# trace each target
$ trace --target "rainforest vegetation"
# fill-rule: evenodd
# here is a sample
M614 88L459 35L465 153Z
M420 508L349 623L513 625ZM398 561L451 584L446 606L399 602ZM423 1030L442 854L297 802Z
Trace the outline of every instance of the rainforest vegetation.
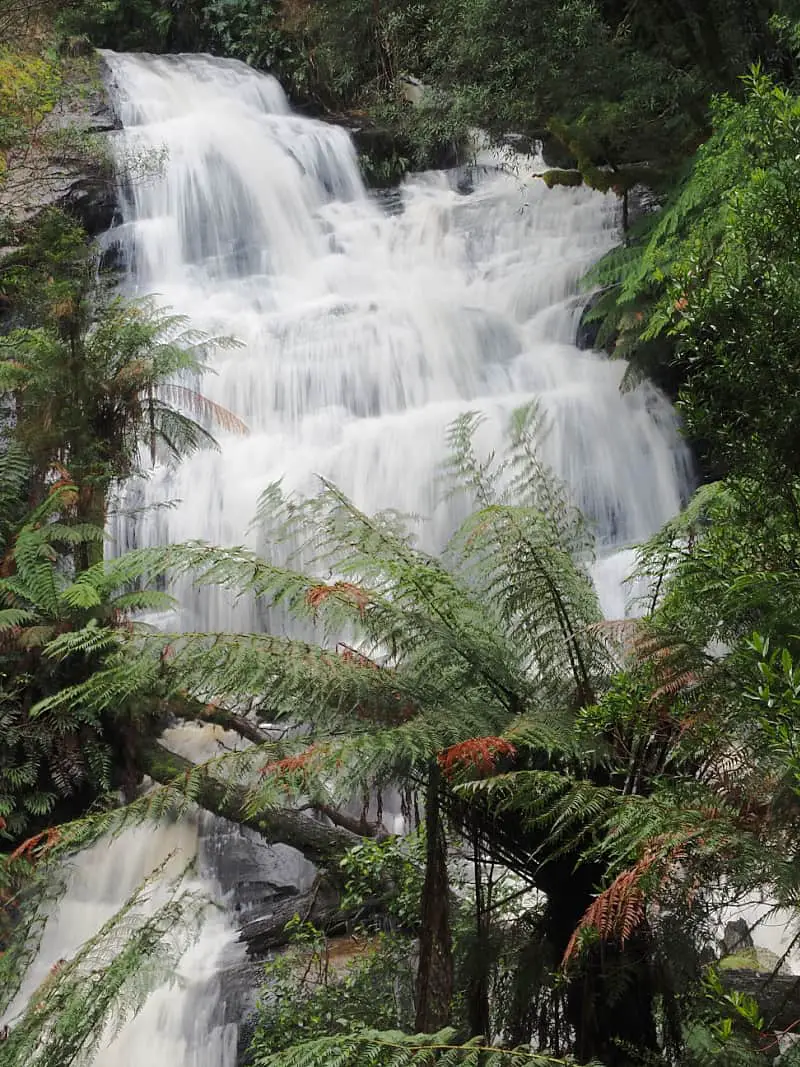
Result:
M747 937L719 948L721 910L763 896L796 922L800 900L800 28L798 4L784 0L300 0L0 0L0 676L0 1006L8 1006L38 945L44 907L59 894L66 859L98 838L199 805L298 849L320 869L304 907L277 914L267 944L285 950L273 960L249 1055L256 1067L582 1063L743 1067L793 1058L800 991ZM122 300L73 204L43 193L52 174L74 165L112 181L101 141L78 124L55 120L98 90L97 48L208 51L276 72L298 106L379 131L388 150L364 164L379 184L426 163L468 155L469 127L542 140L554 168L625 198L627 226L620 243L586 278L595 346L629 362L624 388L649 375L674 397L702 479L695 496L637 555L639 618L604 620L589 576L593 532L539 453L545 418L534 404L513 416L504 453L487 458L474 445L478 418L467 413L450 426L447 478L468 516L437 556L417 548L410 519L364 513L332 484L303 499L266 486L256 518L263 554L196 543L104 554L104 527L125 510L124 481L247 428L201 391L208 355L233 340L202 336L153 301ZM180 886L144 919L135 898L41 988L0 1040L0 1064L60 1067L87 1062L108 1018L132 1013L175 962L204 905ZM221 587L302 620L303 632L172 634L146 627L140 613L170 608L173 579ZM244 747L198 766L168 750L161 734L176 719L217 723L241 737ZM351 800L398 790L414 833L389 836L369 803L355 816ZM328 966L334 937L347 930L363 947L344 973ZM402 99L404 75L426 85L417 108ZM277 741L261 724L297 724Z

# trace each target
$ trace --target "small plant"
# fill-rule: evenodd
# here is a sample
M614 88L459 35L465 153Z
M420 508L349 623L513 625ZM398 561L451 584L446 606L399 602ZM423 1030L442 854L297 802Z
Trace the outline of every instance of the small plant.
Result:
M251 1051L256 1063L268 1056L310 1039L357 1032L366 1027L386 1029L409 1028L413 1020L413 944L409 939L394 935L357 932L349 936L330 938L312 924L296 916L287 927L291 940L290 949L267 964L258 1021Z
M340 867L347 877L343 902L344 907L357 907L369 898L383 893L388 883L393 889L389 905L391 914L403 929L410 931L416 929L419 921L421 895L424 877L425 845L424 829L404 838L391 837L383 841L365 840L351 849L340 861Z

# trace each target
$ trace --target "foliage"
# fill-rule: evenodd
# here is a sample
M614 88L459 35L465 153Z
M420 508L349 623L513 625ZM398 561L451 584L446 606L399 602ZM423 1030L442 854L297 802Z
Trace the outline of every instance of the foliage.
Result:
M233 694L273 721L295 721L301 709L315 740L287 741L287 757L306 750L306 759L290 766L270 762L252 799L253 810L282 783L290 794L319 788L326 797L350 796L357 789L423 771L440 751L469 738L514 728L519 743L538 744L547 734L547 717L537 718L548 693L574 700L589 692L608 653L601 636L589 626L600 618L588 571L591 545L585 526L556 479L542 464L537 451L538 416L533 408L515 415L508 454L492 466L482 463L470 446L477 419L468 416L453 425L453 476L478 503L440 560L419 550L394 515L366 516L330 484L309 500L285 498L276 487L265 494L260 522L281 552L288 546L342 577L333 584L243 552L188 547L196 582L222 584L314 621L322 634L352 633L358 649L341 643L335 652L290 638L267 635L143 635L137 639L143 662L160 662L165 643L170 647L166 676L198 698L228 704ZM97 684L113 687L112 678L105 676Z
M405 932L414 931L418 928L423 880L425 848L424 834L420 831L401 839L389 836L384 840L367 839L351 848L340 861L340 868L346 876L342 901L344 907L358 907L365 901L384 892L387 881L391 884L391 897L388 904L389 914Z
M408 960L414 946L408 939L394 935L357 933L351 937L331 941L310 924L301 922L298 917L291 926L292 948L267 964L258 1023L252 1046L252 1054L256 1063L269 1060L285 1051L321 1034L342 1035L361 1030L366 1023L387 1030L412 1026L414 999Z
M8 168L8 154L15 149L28 144L34 133L54 107L57 101L60 84L59 72L52 62L33 54L16 54L7 47L0 49L0 177Z
M572 0L568 3L520 0L325 0L106 0L72 7L61 17L66 33L87 34L97 45L132 50L207 50L241 59L277 74L295 101L334 113L351 110L389 128L399 148L371 164L367 176L385 182L402 174L401 158L416 168L444 158L448 145L463 148L465 132L473 124L500 134L513 130L537 137L548 131L571 153L584 177L596 186L626 189L643 179L659 185L691 154L707 132L707 104L713 92L735 88L737 75L759 57L781 72L792 68L791 36L785 25L793 12L785 4L725 1L711 7L697 0L683 0L678 9L662 0ZM430 85L420 107L410 107L403 100L402 77L411 73Z
M362 1067L379 1062L386 1067L420 1067L424 1064L439 1063L469 1067L536 1067L573 1062L533 1052L524 1047L516 1050L486 1047L477 1038L459 1045L455 1030L447 1029L434 1034L409 1035L401 1032L364 1030L351 1036L319 1039L301 1044L282 1052L262 1056L256 1060L257 1067L322 1067L333 1062L351 1067Z
M0 236L5 252L17 243L18 231L50 203L63 196L65 176L89 172L99 177L106 173L107 156L101 138L94 134L76 104L96 94L99 83L99 67L95 57L57 52L51 24L52 4L47 0L5 0L0 6L0 135ZM0 269L0 295L2 286L3 263Z
M654 373L675 393L682 384L681 408L690 434L700 445L709 466L720 475L733 470L778 483L794 473L792 450L781 425L794 394L794 365L787 354L796 321L793 241L797 228L797 206L791 191L796 184L797 97L756 67L742 80L746 95L743 101L723 95L712 105L713 134L699 150L662 212L645 216L630 233L627 245L612 252L589 273L588 281L604 290L588 317L602 323L599 344L613 345L616 356L632 360L632 376ZM765 375L774 383L773 403L753 405Z
M237 417L202 395L196 385L207 368L204 359L213 348L233 344L229 339L211 339L188 327L186 320L157 307L152 301L131 302L108 294L94 282L94 265L81 230L57 213L45 215L25 253L9 268L9 280L19 308L28 323L0 336L0 396L13 417L13 437L27 449L40 481L40 491L55 470L72 481L78 490L77 509L79 517L103 525L106 499L112 486L144 469L142 447L148 451L150 461L180 457L202 447L217 447L208 426L216 424L230 432L246 432Z
M149 688L108 689L101 707L84 698L69 703L55 699L75 686L84 686L113 664L123 671L130 658L124 643L130 638L128 618L132 612L162 609L172 604L170 596L140 586L159 574L159 562L149 553L127 555L76 574L73 555L86 545L102 545L103 529L76 521L77 490L65 480L51 488L42 505L25 515L25 494L32 480L30 465L18 445L0 453L0 499L6 506L0 526L0 750L0 835L15 842L38 827L47 825L61 805L62 816L74 802L79 809L114 786L132 786L137 776L134 765L137 744L156 728L159 715L158 672L151 673ZM170 558L168 552L161 562L162 572Z
M565 489L539 459L542 422L534 406L514 416L503 455L484 457L474 447L479 418L466 414L451 427L447 489L461 495L466 519L439 555L420 550L408 520L391 512L370 517L329 483L307 500L268 488L256 523L262 554L189 543L102 561L102 525L110 489L152 462L213 444L210 426L242 427L196 391L212 342L154 305L122 303L98 288L83 234L58 214L45 214L1 270L8 329L0 339L0 379L6 431L0 454L0 829L17 847L1 870L6 942L15 923L32 938L0 958L0 972L14 977L37 941L28 900L56 891L45 869L97 834L197 802L260 829L302 824L339 897L335 923L374 900L387 923L346 943L364 951L342 972L327 932L298 917L291 951L271 963L254 1053L258 1064L564 1062L565 1051L584 1061L751 1065L761 1056L761 1009L707 967L720 908L766 891L779 906L797 908L800 767L795 743L800 682L795 363L798 103L794 91L792 4L770 23L775 4L485 0L334 0L256 3L251 0L109 0L65 11L61 29L119 47L208 47L274 69L312 107L364 111L393 133L381 181L461 144L469 123L559 138L588 182L623 192L642 177L663 188L714 125L660 214L648 216L594 272L604 342L679 388L686 424L722 481L703 487L686 509L638 551L645 620L602 621L591 578L592 538ZM167 909L144 921L118 955L93 942L30 1005L9 1036L12 1063L76 1062L101 1038L105 1017L145 958L158 962L178 911ZM221 586L299 619L307 640L280 634L161 634L131 622L132 613L171 603L147 588L165 575ZM60 90L48 56L13 45L0 53L0 146L5 158L33 143ZM237 729L253 745L196 767L152 745L169 711ZM399 841L346 814L353 799L397 786L423 798L430 833ZM167 780L175 780L118 810L64 825L116 785L131 793L145 769ZM423 996L444 998L435 1012L464 1019L464 1032L410 1036ZM411 71L435 83L414 109L397 98L398 77ZM469 892L447 871L446 848L475 875ZM434 966L412 982L415 941ZM280 740L263 736L260 720L291 727ZM767 66L740 83L737 75L758 55Z
M166 899L152 907L146 907L163 870L158 867L113 917L68 960L58 960L20 1014L5 1029L3 1041L3 1063L11 1067L67 1067L90 1064L104 1037L111 1037L124 1023L140 1011L153 988L176 978L175 969L198 926L205 904L197 895L183 889L178 881L166 886ZM4 994L11 994L12 988L4 988Z

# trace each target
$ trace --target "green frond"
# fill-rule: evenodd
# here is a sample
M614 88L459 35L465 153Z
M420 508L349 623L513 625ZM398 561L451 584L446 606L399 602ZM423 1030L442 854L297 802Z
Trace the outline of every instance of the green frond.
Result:
M469 587L474 588L483 604L492 604L527 671L548 677L557 689L570 675L579 692L589 693L605 652L594 638L590 625L602 617L588 568L592 558L592 541L582 517L570 499L566 489L540 459L539 442L545 429L536 404L519 409L511 418L508 453L500 460L479 461L471 440L478 423L472 415L460 418L451 428L449 473L475 495L478 505L452 538L446 554Z
M603 787L590 780L577 778L568 773L540 770L522 770L456 786L458 792L468 796L481 796L497 812L513 811L518 813L528 829L546 830L537 858L541 863L566 854L575 854L595 843L620 801L620 792L612 787Z
M37 617L35 612L28 610L16 608L8 608L4 609L0 609L0 631L7 630L13 630L34 621Z
M44 649L46 655L55 660L62 660L74 655L89 656L97 653L117 651L120 647L121 641L120 634L112 628L101 626L96 620L90 619L84 627L61 634L48 641Z
M10 1067L65 1067L90 1063L105 1035L115 1031L141 1010L152 988L176 978L176 966L191 941L207 904L201 897L180 887L180 881L171 883L166 900L148 915L141 912L163 870L163 864L139 887L120 910L70 959L60 963L37 989L20 1017L12 1019L3 1046L3 1062Z
M449 1067L553 1067L571 1062L533 1052L529 1048L505 1049L487 1046L478 1038L458 1044L456 1030L446 1029L434 1034L409 1035L399 1031L377 1031L367 1030L304 1042L282 1051L258 1056L254 1067L376 1067L429 1067L433 1064Z

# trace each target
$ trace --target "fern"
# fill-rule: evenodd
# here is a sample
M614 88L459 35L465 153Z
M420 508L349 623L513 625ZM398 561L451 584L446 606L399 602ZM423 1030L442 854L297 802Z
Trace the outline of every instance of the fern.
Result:
M181 889L178 882L168 887L167 899L149 915L141 915L141 909L163 872L160 867L139 887L120 910L69 960L60 962L33 995L19 1018L12 1019L3 1046L3 1062L11 1067L59 1067L89 1063L110 1027L117 1030L141 1009L152 988L175 978L175 967L189 943L206 904L198 895Z
M379 1062L382 1067L420 1067L434 1063L446 1067L539 1067L566 1063L570 1061L532 1052L528 1049L505 1049L486 1046L479 1037L462 1044L455 1043L456 1033L452 1028L433 1034L409 1035L401 1032L365 1030L351 1034L305 1042L283 1051L255 1057L255 1067L371 1067Z

